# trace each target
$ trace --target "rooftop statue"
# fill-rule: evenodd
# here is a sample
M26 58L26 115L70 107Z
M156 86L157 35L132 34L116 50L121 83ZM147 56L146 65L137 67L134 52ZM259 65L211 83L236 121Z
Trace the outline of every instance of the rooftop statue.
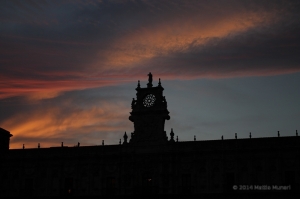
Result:
M149 76L148 81L147 87L149 88L153 86L152 83L153 80L151 72L147 75Z

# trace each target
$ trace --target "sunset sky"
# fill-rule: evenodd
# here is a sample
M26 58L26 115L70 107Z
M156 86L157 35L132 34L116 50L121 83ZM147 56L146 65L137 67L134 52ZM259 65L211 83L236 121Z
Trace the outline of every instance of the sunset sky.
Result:
M160 77L171 118L165 125L168 136L172 127L179 141L192 141L194 136L199 140L223 139L233 139L236 133L239 138L248 138L251 131L252 137L274 137L280 131L281 136L293 136L300 125L300 2L284 0L252 1L242 0L216 0L212 1L200 0L156 0L133 1L117 0L62 0L52 1L1 0L0 8L0 127L10 131L12 135L10 148L35 148L40 143L42 147L60 146L61 141L67 146L73 146L79 142L83 145L101 145L102 139L107 144L118 144L125 131L129 133L133 131L133 123L128 120L132 98L136 96L137 81L141 80L141 87L146 87L149 72L153 73L153 83L155 87Z

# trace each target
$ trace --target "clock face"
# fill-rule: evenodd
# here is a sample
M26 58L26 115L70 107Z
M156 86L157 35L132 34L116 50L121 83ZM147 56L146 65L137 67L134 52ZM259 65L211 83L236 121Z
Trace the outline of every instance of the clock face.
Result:
M156 99L154 95L152 94L148 94L143 100L143 105L146 107L150 107L154 105Z

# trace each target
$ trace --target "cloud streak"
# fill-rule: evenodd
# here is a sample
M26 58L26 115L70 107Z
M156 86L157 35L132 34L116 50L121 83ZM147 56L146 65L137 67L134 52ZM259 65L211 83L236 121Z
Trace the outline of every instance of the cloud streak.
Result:
M66 94L56 98L40 100L32 104L24 103L19 108L19 110L23 110L3 119L1 125L13 133L11 148L20 148L24 143L28 147L36 147L38 142L42 144L45 147L55 146L64 141L66 145L74 145L79 141L83 145L90 145L101 144L101 141L109 139L108 143L113 144L117 144L120 137L125 129L131 129L131 122L125 120L123 119L128 117L128 107L119 97L109 98L100 95L96 96L86 96L73 98L74 95L78 95L79 91L72 94L66 95ZM49 139L46 143L42 143L42 141Z
M248 76L272 75L299 72L300 68L298 59L300 40L300 18L297 9L300 4L296 1L275 1L271 4L264 1L257 2L247 1L216 1L212 2L194 1L124 1L54 2L45 1L38 3L32 3L10 2L3 6L0 20L3 24L0 38L1 50L0 62L2 73L1 83L2 91L1 98L43 91L51 94L32 94L34 95L55 96L54 93L60 93L66 91L121 83L118 79L111 79L109 83L100 79L122 74L125 79L130 76L135 79L149 71L153 71L163 78L174 79L207 78L216 78ZM38 90L33 85L41 85ZM41 20L36 24L33 19ZM18 85L24 85L21 90Z

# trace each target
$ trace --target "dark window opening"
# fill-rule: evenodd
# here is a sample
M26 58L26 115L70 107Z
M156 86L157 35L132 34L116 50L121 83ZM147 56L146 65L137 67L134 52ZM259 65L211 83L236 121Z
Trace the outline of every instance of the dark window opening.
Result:
M143 186L148 187L152 186L153 182L153 180L151 176L149 175L144 175L143 180Z
M73 195L74 190L73 187L73 178L66 178L65 180L64 189L64 193L62 194L67 195Z
M33 182L34 184L33 178L26 178L24 182L24 189L20 192L22 192L22 195L27 196L32 196L34 191L34 189Z
M295 172L293 171L285 171L285 184L283 185L289 186L289 185L291 186L291 190L295 190Z
M163 175L163 186L168 187L170 183L170 177L167 175Z
M110 188L115 188L116 186L116 181L114 177L108 177L107 180L107 187Z
M191 175L189 174L183 174L182 177L182 193L190 193L191 191Z
M130 187L131 185L131 176L130 175L126 175L124 181L126 187Z
M147 173L148 174L144 174L142 180L142 189L139 191L143 194L152 194L156 191L153 189L155 189L153 185L154 183L154 178L153 180L152 175Z
M106 182L106 194L113 195L111 194L115 194L116 188L116 179L113 177L107 177Z
M230 172L226 173L225 177L224 186L225 192L233 192L233 185L235 185L235 176L233 172Z
M191 186L191 175L189 174L183 174L182 177L182 186Z

